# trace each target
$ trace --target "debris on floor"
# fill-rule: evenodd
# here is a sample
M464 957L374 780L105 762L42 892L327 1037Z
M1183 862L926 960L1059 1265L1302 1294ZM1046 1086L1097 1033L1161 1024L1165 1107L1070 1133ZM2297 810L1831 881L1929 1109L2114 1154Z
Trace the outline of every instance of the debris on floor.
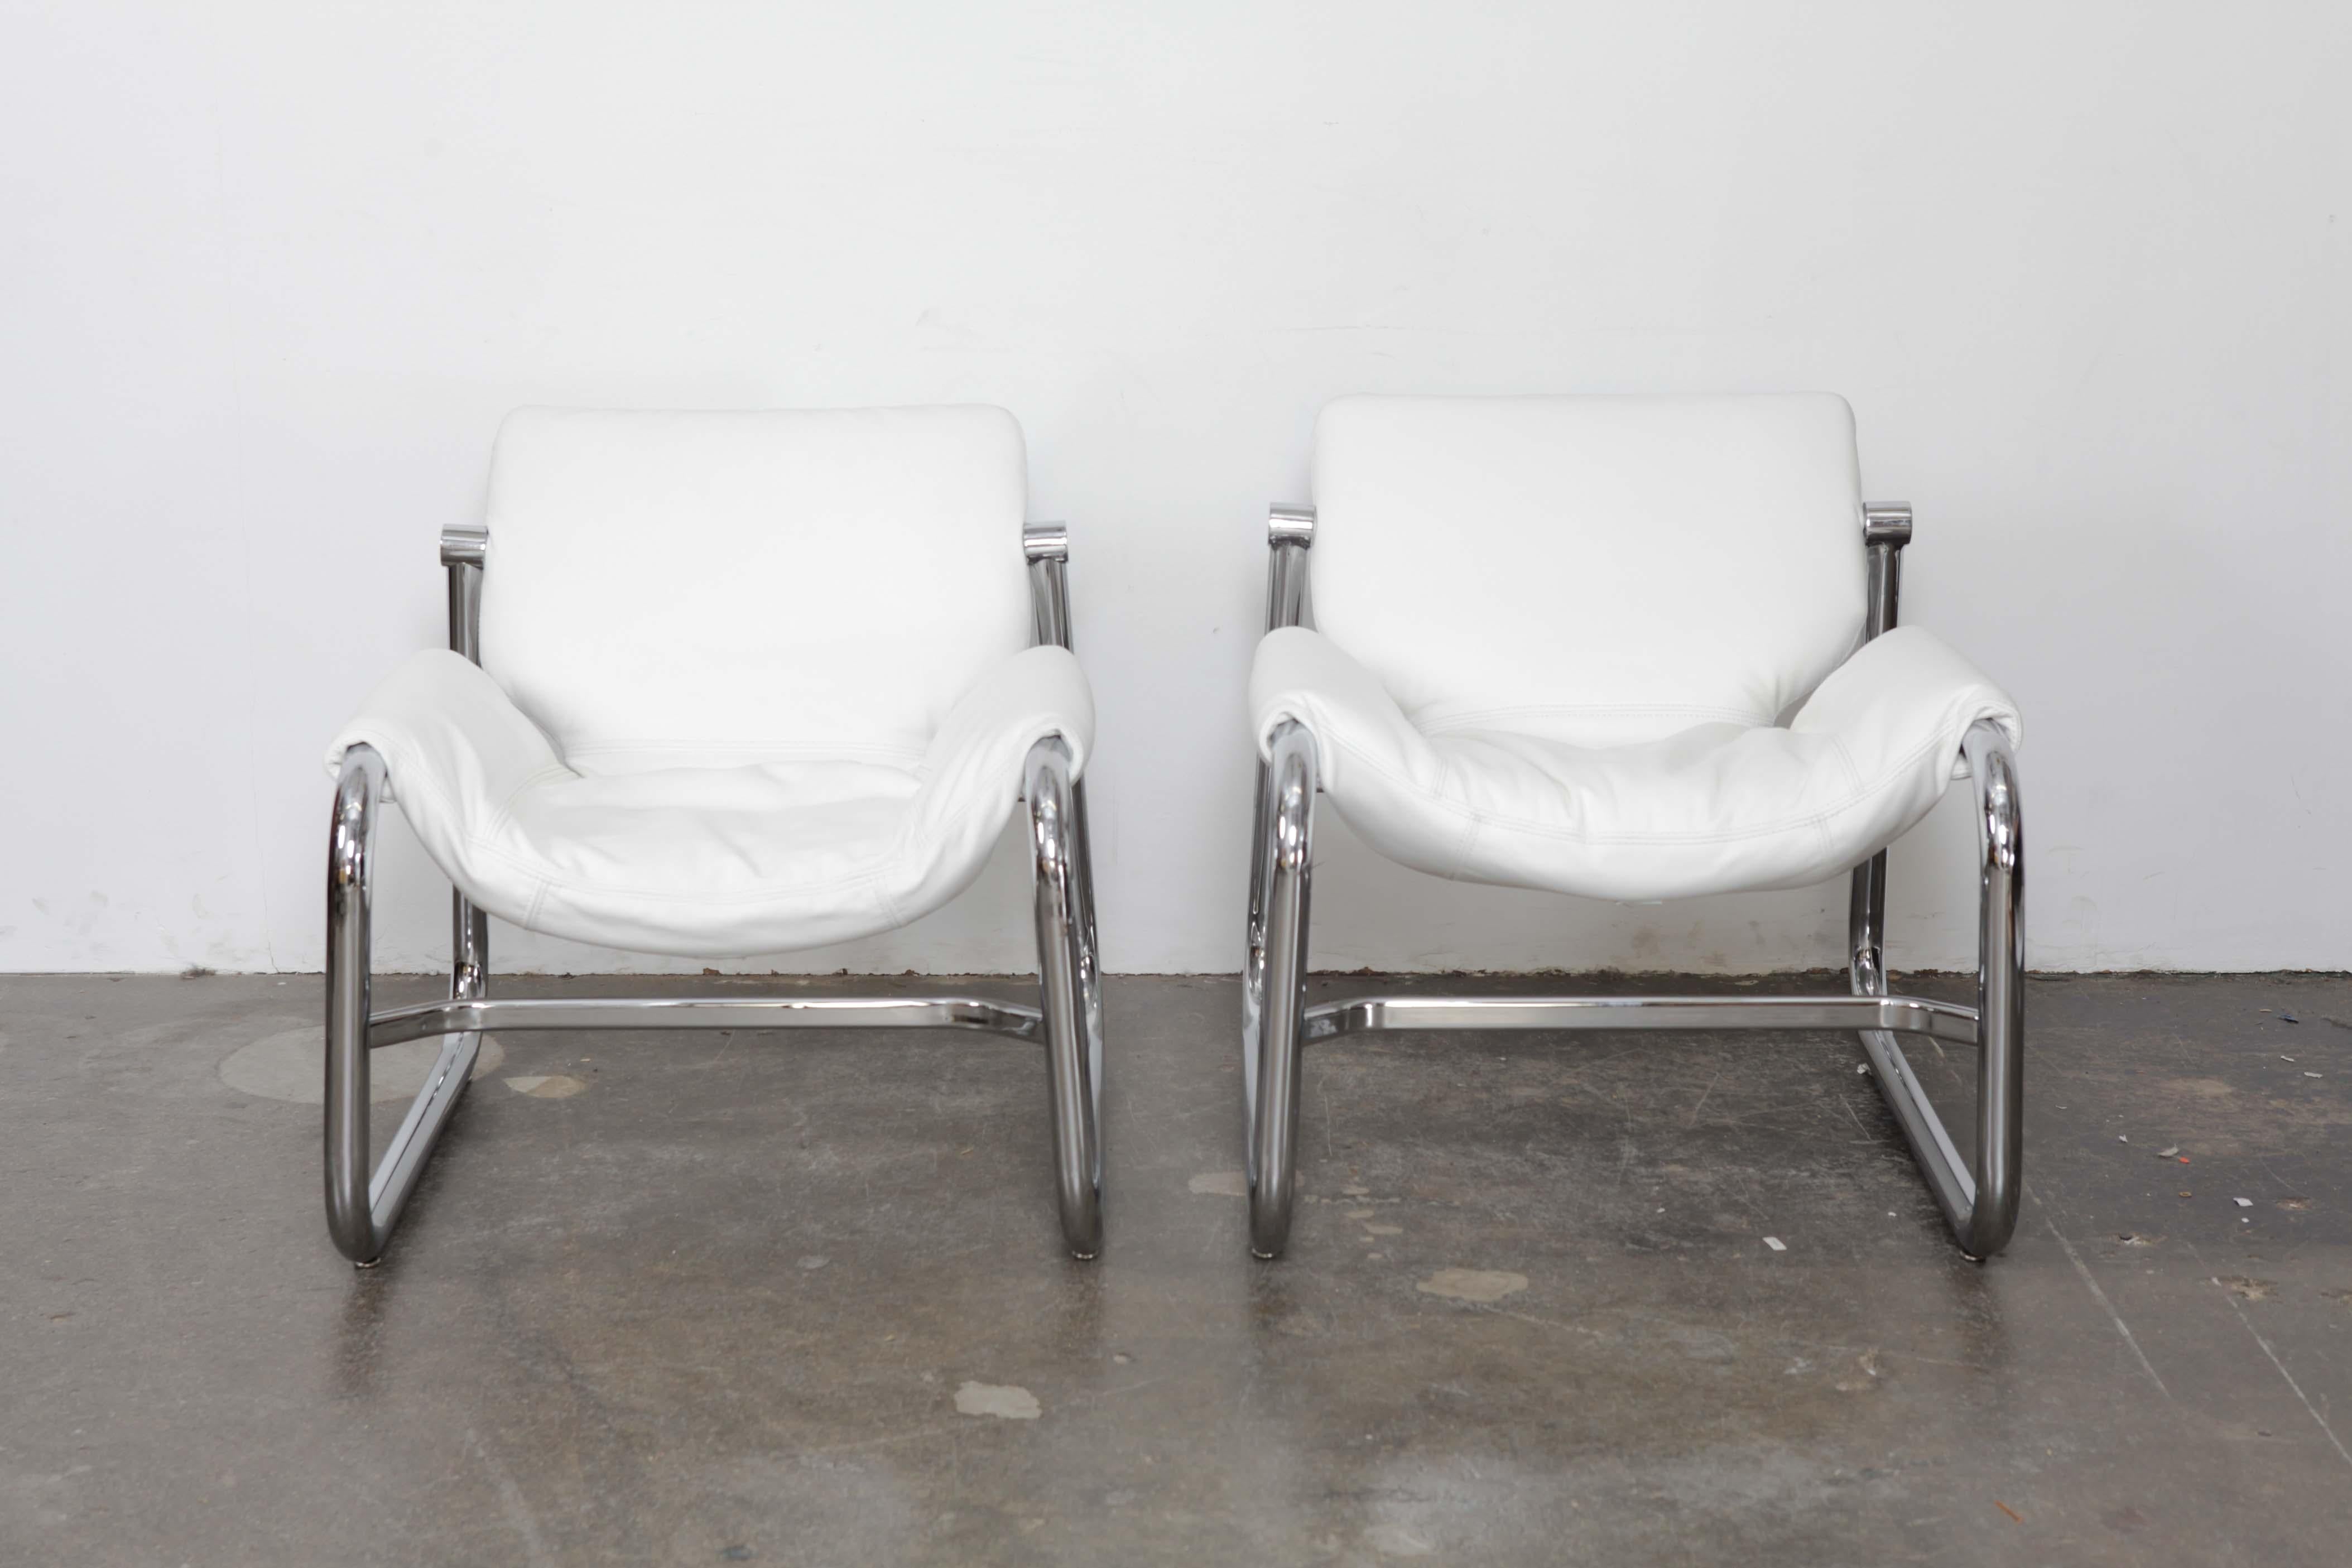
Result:
M2241 1196L2233 1198L2233 1203L2239 1207L2252 1207L2252 1200Z
M1764 1244L1775 1253L1787 1251L1786 1244L1778 1237L1767 1235L1763 1238Z

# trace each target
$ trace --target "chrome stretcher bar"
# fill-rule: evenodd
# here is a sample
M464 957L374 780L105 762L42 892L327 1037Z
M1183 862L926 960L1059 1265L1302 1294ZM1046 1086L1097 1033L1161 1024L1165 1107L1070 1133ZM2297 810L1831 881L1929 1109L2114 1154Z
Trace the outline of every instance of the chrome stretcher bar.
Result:
M377 1013L370 1019L367 1046L372 1049L436 1036L478 1031L625 1029L962 1028L1042 1043L1042 1011L1035 1007L966 996L863 998L728 997L533 999L453 998Z

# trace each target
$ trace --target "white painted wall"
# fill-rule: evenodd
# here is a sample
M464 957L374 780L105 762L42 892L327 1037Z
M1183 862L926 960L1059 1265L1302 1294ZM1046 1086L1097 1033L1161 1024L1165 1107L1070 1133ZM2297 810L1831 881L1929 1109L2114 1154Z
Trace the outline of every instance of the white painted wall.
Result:
M2352 638L2347 638L2352 13L2332 0L2236 8L2183 5L1054 5L0 4L0 512L7 535L0 708L0 968L319 968L327 735L397 657L442 637L437 529L478 515L490 436L511 405L768 405L986 400L1014 409L1030 435L1035 514L1073 521L1078 638L1104 712L1096 798L1108 963L1119 971L1221 971L1235 965L1250 776L1240 699L1260 607L1264 503L1300 496L1313 411L1337 393L1834 388L1857 406L1870 491L1917 504L1904 613L1971 651L2025 707L2033 963L2046 967L2352 967ZM1328 827L1318 960L1326 965L1769 968L1835 960L1844 889L1637 910L1439 884L1380 865ZM1022 868L1010 847L961 904L894 938L779 962L793 968L1017 969L1027 963ZM1969 827L1956 795L1895 857L1897 963L1969 962ZM395 820L378 937L386 967L433 967L446 940L442 885ZM630 961L500 931L501 966L590 970Z

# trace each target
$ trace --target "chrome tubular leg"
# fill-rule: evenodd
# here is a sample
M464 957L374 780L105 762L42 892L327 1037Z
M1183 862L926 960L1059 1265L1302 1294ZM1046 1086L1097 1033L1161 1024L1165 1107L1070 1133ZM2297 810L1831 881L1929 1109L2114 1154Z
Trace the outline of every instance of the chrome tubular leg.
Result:
M1070 771L1072 758L1066 742L1054 735L1033 745L1024 766L1024 792L1030 816L1044 1032L1047 1047L1057 1193L1065 1239L1073 1256L1085 1260L1097 1256L1102 1240L1101 1177L1098 1101L1101 1058L1099 977L1091 926L1090 868Z
M2021 804L2015 761L2004 731L1981 720L1969 730L1964 743L1974 787L1980 859L1979 958L1977 994L1979 1036L1978 1075L1979 1107L1975 1201L1962 1246L1974 1257L1990 1257L2003 1248L2015 1228L2021 1186L2024 1016L2024 858Z
M1999 726L1981 721L1964 740L1975 792L1980 858L1979 963L1977 998L1978 1095L1974 1173L1930 1102L1892 1032L1861 1030L1860 1038L1880 1087L1964 1253L1981 1260L2004 1248L2015 1227L2020 1194L2022 1142L2023 960L2022 935L2023 857L2021 806L2014 758ZM1857 994L1886 994L1883 952L1885 880L1882 856L1855 871L1853 989Z
M1887 852L1883 849L1853 871L1850 902L1850 970L1854 994L1882 996L1888 994L1888 979L1885 964L1887 871Z
M384 766L372 747L354 746L343 759L331 819L327 889L325 1106L325 1198L330 1233L341 1252L357 1263L375 1258L368 1202L371 1078L367 1029L371 1010L371 889L374 810L383 790Z
M450 994L453 999L478 998L488 994L488 914L474 906L462 891L452 890L452 968Z
M1102 1058L1104 1030L1101 976L1091 850L1092 840L1085 784L1079 780L1071 786L1072 816L1071 854L1073 896L1076 911L1081 993L1086 1011L1086 1037L1088 1045L1090 1114L1096 1125L1094 1179L1098 1193L1101 1185L1100 1100L1104 1066Z
M329 1230L340 1251L362 1267L379 1258L430 1154L463 1091L479 1049L479 1033L447 1036L441 1054L372 1178L369 1162L372 864L375 808L383 793L384 765L373 749L361 745L346 752L337 790L331 830L328 885L324 1176Z
M1262 1259L1276 1258L1287 1243L1296 1195L1296 1159L1308 950L1312 814L1317 784L1317 762L1313 738L1295 721L1283 723L1273 734L1261 810L1259 864L1253 901L1254 972L1244 977L1245 995L1255 981L1257 1048L1249 1066L1253 1081L1247 1164L1251 1251Z
M1255 1173L1255 1118L1265 977L1265 913L1268 899L1269 840L1274 828L1267 806L1270 785L1268 766L1261 761L1256 771L1256 785L1251 822L1253 848L1242 974L1242 1031L1244 1106L1244 1139L1249 1184L1254 1186Z

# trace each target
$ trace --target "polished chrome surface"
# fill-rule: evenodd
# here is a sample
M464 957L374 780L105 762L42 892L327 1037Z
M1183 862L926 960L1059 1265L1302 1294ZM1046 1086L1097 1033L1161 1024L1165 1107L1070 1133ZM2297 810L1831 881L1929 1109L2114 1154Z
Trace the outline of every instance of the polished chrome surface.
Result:
M445 527L440 534L440 558L445 566L464 563L480 567L485 563L489 533L486 524L452 524Z
M1286 1243L1295 1201L1299 1052L1306 1037L1304 985L1307 964L1312 811L1316 787L1316 758L1311 735L1294 720L1277 727L1257 768L1250 883L1242 987L1246 1181L1250 1205L1251 1251L1262 1258L1277 1257ZM1276 505L1269 510L1269 550L1265 630L1299 625L1307 610L1307 559L1316 518L1312 508Z
M2021 815L2013 755L2000 727L1981 721L1963 739L1977 803L1980 854L1977 1119L1974 1173L1932 1105L1889 1025L1865 1026L1857 1032L1874 1077L1964 1253L1980 1259L2000 1252L2013 1233L2021 1183L2023 1004ZM1858 997L1885 997L1890 985L1885 965L1886 854L1883 850L1853 871L1850 902L1850 986ZM1891 503L1865 507L1865 541L1869 574L1864 640L1890 631L1898 621L1901 550L1913 537L1911 507Z
M1307 1008L1305 1037L1310 1041L1361 1033L1420 1029L1589 1031L1739 1029L1822 1031L1873 1029L1923 1035L1950 1043L1973 1047L1978 1037L1977 1015L1965 1006L1914 997L1516 996L1475 997L1401 995L1349 998Z
M1868 595L1864 636L1865 642L1893 628L1896 623L1900 595L1901 546L1886 542L1874 542L1866 550L1867 590Z
M1856 995L1883 996L1888 993L1888 979L1885 965L1885 939L1887 855L1881 849L1852 872L1849 906L1849 965L1853 990Z
M452 890L452 934L453 951L450 995L455 1000L484 997L488 990L488 915L459 892Z
M1099 1092L1103 1068L1099 970L1091 921L1091 874L1087 843L1077 820L1069 748L1059 736L1048 736L1034 744L1025 763L1024 794L1028 805L1034 879L1034 914L1039 952L1042 1030L1047 1049L1057 1194L1065 1239L1073 1256L1082 1259L1097 1257L1102 1238Z
M1978 1075L1977 1197L1965 1246L1976 1256L1990 1256L2004 1246L2014 1230L2021 1188L2024 1014L2024 854L2021 800L2015 760L2005 731L1990 721L1979 721L1965 736L1964 750L1971 770L1979 832L1980 895L1978 1001L1982 1043Z
M1034 642L1039 646L1072 647L1068 605L1066 534L1064 524L1028 525L1052 530L1049 544L1042 548L1024 535L1032 600Z
M1883 848L1853 871L1850 894L1849 957L1853 988L1857 994L1885 995L1889 987L1884 961L1888 858ZM1895 626L1898 612L1900 551L1911 535L1911 509L1907 503L1870 503L1864 508L1867 577L1865 616L1863 637L1865 643Z
M1861 1038L1880 1086L1963 1250L1973 1258L1989 1258L2003 1248L2014 1229L2021 1184L2023 991L2021 812L2014 761L2004 732L1990 721L1979 721L1964 741L1976 799L1980 848L1978 1098L1974 1174L1890 1035L1865 1030Z
M1268 530L1270 543L1292 542L1304 546L1311 544L1317 518L1316 509L1310 506L1277 503L1269 507Z
M1022 1005L961 995L870 998L749 995L715 997L634 997L535 999L460 997L416 1005L373 1015L370 1022L367 1043L373 1049L457 1031L586 1030L604 1029L762 1030L947 1027L988 1032L1032 1041L1043 1039L1039 1010Z
M445 530L442 539L442 558L448 578L448 642L450 649L479 666L481 601L488 530L478 525L462 525ZM450 994L454 998L486 995L488 977L488 915L475 907L462 890L452 888L452 971Z
M346 1257L363 1266L379 1258L450 1114L463 1095L481 1043L478 1031L452 1033L371 1180L369 1135L372 871L375 808L385 773L382 759L370 746L355 745L344 756L331 819L328 884L325 1097L325 1196L331 1236Z
M1094 839L1087 821L1087 782L1070 776L1070 748L1056 735L1034 744L1024 772L1024 795L1030 803L1030 844L1037 868L1037 973L1050 1021L1063 1003L1075 1009L1075 1034L1045 1024L1045 1038L1054 1051L1054 1151L1063 1234L1075 1258L1093 1258L1103 1244L1103 1151L1101 1147L1101 1097L1103 1093L1103 980L1094 921ZM1021 546L1030 561L1030 614L1037 643L1070 647L1070 529L1060 521L1034 521L1021 531Z
M1067 524L1060 521L1030 521L1024 524L1023 539L1024 557L1032 562L1043 559L1066 559L1068 544Z
M1262 1259L1277 1257L1286 1244L1295 1203L1300 1061L1307 1017L1305 997L1309 942L1313 808L1317 784L1317 755L1312 736L1301 723L1287 720L1272 733L1259 830L1261 837L1249 946L1244 961L1244 1084L1248 1119L1246 1161L1251 1251Z
M1268 846L1272 837L1269 814L1269 764L1262 758L1256 767L1243 993L1243 1030L1245 1095L1255 1094L1263 980L1264 931ZM1307 567L1306 551L1310 544L1315 514L1312 508L1276 505L1270 509L1266 632L1298 624L1304 608Z
M1308 580L1307 552L1311 545L1315 517L1313 509L1276 505L1269 511L1269 563L1265 631L1303 624L1307 613Z
M1898 548L1909 542L1912 535L1913 510L1908 502L1865 502L1863 510L1865 543L1872 545L1885 543Z

